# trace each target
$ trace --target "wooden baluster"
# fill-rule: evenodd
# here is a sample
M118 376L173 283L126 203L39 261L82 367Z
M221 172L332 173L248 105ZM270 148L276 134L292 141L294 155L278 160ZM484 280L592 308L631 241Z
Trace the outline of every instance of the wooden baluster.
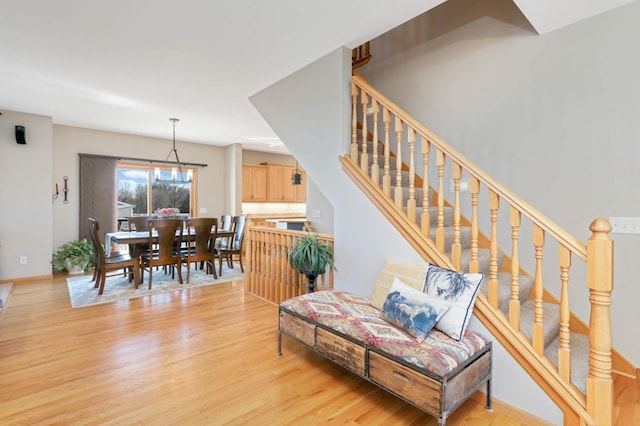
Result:
M445 157L444 151L438 150L436 156L436 162L438 174L438 181L437 208L436 249L442 253L445 253L445 241L444 218L444 179Z
M478 225L478 202L480 187L479 181L476 177L472 176L470 178L470 189L472 209L471 230L471 253L469 267L469 272L479 272L478 245L478 234L479 230Z
M510 214L510 220L512 244L511 277L511 291L509 305L509 321L511 326L516 330L520 330L520 310L519 287L519 274L520 270L519 261L519 255L518 246L519 232L521 224L521 215L519 211L513 207L511 207Z
M604 219L600 218L591 222L590 229L593 233L587 244L587 283L590 293L589 299L591 304L589 331L590 352L589 359L589 372L586 384L587 409L599 425L613 425L613 382L611 374L612 365L611 354L611 323L610 316L611 294L613 287L613 242L608 235L612 229L609 223Z
M367 115L368 99L369 99L367 94L363 89L361 92L362 122L362 141L360 163L360 167L362 172L367 176L369 171L368 169L369 165L368 154L368 127L367 129L368 122Z
M402 120L396 116L395 119L394 124L396 136L396 184L394 193L394 197L395 205L398 210L403 211L402 200L403 196L402 187L402 148L401 150L402 143L402 139L404 128L404 124Z
M391 115L389 110L385 107L383 111L384 135L384 163L383 186L383 194L390 198L391 196L391 187L390 164L390 129Z
M290 266L288 262L288 257L287 259L286 276L287 276L286 280L287 286L287 298L291 298L295 295L294 288L294 269ZM293 245L294 239L292 235L286 235L286 240L287 254Z
M268 296L271 283L271 278L272 268L270 252L270 236L269 232L264 234L265 242L265 253L266 261L265 268L266 266L265 275L265 279L263 291L261 296L269 301L269 296Z
M249 226L247 234L247 247L248 259L246 260L245 287L250 293L253 293L252 284L252 277L255 270L254 258L252 254L253 244L254 232ZM211 266L215 267L215 263Z
M371 177L372 181L377 188L380 180L379 174L378 153L379 142L378 133L378 122L379 106L378 102L374 99L372 99L373 128L373 142L372 140L373 153L371 171Z
M282 251L285 250L284 243L284 235L279 234L275 236L278 249L278 274L277 281L278 285L277 287L275 303L279 303L278 304L284 300L284 289L283 285L284 271L284 266L282 262Z
M259 256L261 260L260 265L260 272L257 289L256 293L261 297L263 297L264 281L265 272L265 268L264 261L265 263L264 242L264 234L262 231L259 236Z
M407 205L407 214L408 220L412 223L416 223L416 210L415 187L415 153L416 133L414 128L408 128L409 159L409 191Z
M421 216L421 233L428 238L430 238L430 215L428 207L429 207L429 191L428 168L430 149L430 143L424 135L421 135L421 142L423 161L423 201L422 206L423 210Z
M571 264L571 251L563 245L559 245L559 255L560 277L562 285L560 303L560 321L559 338L558 361L558 370L561 377L565 382L569 383L571 374L570 341L570 319L569 296L568 292L569 272Z
M456 270L461 270L461 254L460 231L460 183L462 175L462 168L459 164L455 163L452 166L452 174L454 185L454 206L453 229L452 256L452 261L453 265Z
M358 88L352 80L351 86L352 106L352 130L351 153L351 160L356 164L358 164L358 156L357 133L357 106Z
M545 233L539 226L534 225L533 230L533 234L535 250L535 263L536 261L534 284L534 318L532 338L532 344L536 352L540 355L544 355L544 349L543 298L544 290L542 272L542 267L543 249L545 241Z
M489 282L488 289L488 298L489 302L495 309L499 309L499 294L498 271L498 251L497 230L497 226L499 203L499 196L495 192L491 191L489 193L489 202L491 226L490 257Z

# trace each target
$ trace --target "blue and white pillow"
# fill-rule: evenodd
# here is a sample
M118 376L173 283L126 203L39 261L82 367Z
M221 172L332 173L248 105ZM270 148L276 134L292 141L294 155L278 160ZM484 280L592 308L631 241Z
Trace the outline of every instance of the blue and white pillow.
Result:
M484 273L463 273L442 268L430 264L427 274L424 291L428 295L440 298L451 303L451 307L439 320L434 327L456 340L460 340L464 334L468 325L479 290L481 284L484 278Z
M414 337L420 342L424 341L436 323L442 316L450 306L450 303L442 299L430 296L409 286L397 278L395 278L382 308L382 314L383 318L392 324L402 329Z

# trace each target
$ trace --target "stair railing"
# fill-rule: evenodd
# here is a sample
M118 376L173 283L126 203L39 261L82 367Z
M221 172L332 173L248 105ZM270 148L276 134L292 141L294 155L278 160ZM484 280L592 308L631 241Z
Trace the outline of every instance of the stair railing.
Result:
M381 195L388 198L397 211L436 251L430 250L427 260L461 271L476 272L480 270L480 250L489 252L487 298L480 297L476 306L481 320L494 322L488 329L501 331L504 340L514 339L528 343L519 351L527 353L511 354L526 368L535 368L540 371L531 374L534 379L552 382L538 383L556 402L568 417L577 417L582 424L612 424L613 395L610 312L613 270L612 242L608 234L612 229L605 219L595 219L591 225L592 236L585 245L494 179L373 88L360 76L354 75L352 81L352 137L350 154L342 162L352 162L359 171L350 174L362 174ZM589 335L589 372L586 382L586 398L571 382L571 331ZM559 344L556 368L545 356L544 326L545 302L559 304L560 318ZM571 312L569 294L572 270L577 280L586 275L591 313L588 327ZM533 288L528 297L534 300L534 318L530 330L522 329L519 292L521 277L529 274L526 269L533 271ZM499 306L499 273L511 273L508 319ZM462 226L470 227L470 253L464 261L461 240ZM448 238L445 230L445 210L453 208L452 230ZM511 252L500 259L500 247L511 246ZM543 276L555 277L558 296L552 291L554 279L543 281ZM449 200L445 198L447 177L452 195ZM556 259L543 255L546 250L557 252ZM417 203L416 190L422 190L421 204ZM531 245L522 242L525 233L530 237ZM421 161L416 161L416 148L421 156ZM408 198L402 192L408 183ZM463 184L468 188L469 194L463 194ZM514 350L518 345L504 345ZM506 330L502 323L506 324L513 330Z

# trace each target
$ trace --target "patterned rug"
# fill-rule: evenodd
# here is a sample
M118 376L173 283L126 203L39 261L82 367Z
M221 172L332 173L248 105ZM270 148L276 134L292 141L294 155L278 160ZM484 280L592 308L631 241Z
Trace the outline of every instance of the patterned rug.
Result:
M103 295L98 295L98 289L94 288L95 283L91 281L92 275L90 274L77 277L67 278L67 284L72 308L113 302L173 291L181 291L194 287L213 285L236 280L242 280L244 276L240 269L239 265L235 264L233 269L223 265L222 275L218 275L218 280L214 279L212 275L208 275L192 266L189 285L186 281L186 269L182 270L183 285L179 284L177 275L173 280L170 274L166 274L161 270L154 270L152 288L148 290L148 271L144 275L144 282L135 289L133 283L129 283L128 278L123 276L114 276L106 279Z

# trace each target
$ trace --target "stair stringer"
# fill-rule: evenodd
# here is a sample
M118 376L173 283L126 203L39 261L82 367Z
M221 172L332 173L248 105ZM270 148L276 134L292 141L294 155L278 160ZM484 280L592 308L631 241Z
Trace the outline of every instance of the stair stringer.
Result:
M512 328L504 314L490 305L485 294L481 292L478 296L474 310L475 315L497 340L563 412L566 424L583 424L596 425L595 419L586 410L586 398L573 386L562 380L555 367L548 359L537 354L531 344L523 333ZM392 201L384 195L381 189L374 185L348 155L342 155L340 159L344 171L425 261L450 269L455 269L449 257L437 250L433 241L423 236L415 224L411 223L403 212L398 209Z

